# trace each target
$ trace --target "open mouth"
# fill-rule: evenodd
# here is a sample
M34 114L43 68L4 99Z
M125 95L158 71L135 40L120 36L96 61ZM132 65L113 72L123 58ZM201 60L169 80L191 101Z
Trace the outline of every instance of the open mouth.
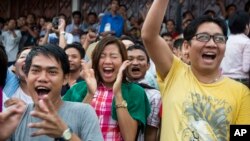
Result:
M49 88L38 86L40 87L36 87L35 90L37 92L38 96L47 95L50 91L50 89Z
M208 60L214 60L216 58L216 54L214 53L204 53L203 55L202 53L202 58Z
M135 72L140 72L140 68L138 67L133 67L131 70L131 71L137 73Z
M114 71L114 69L109 67L104 67L106 68L103 68L104 75L107 77L111 77Z

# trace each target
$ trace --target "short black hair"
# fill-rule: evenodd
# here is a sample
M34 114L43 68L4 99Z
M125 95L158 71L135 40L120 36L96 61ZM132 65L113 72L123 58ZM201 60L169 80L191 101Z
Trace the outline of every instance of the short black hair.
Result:
M182 18L185 19L188 14L190 14L194 20L194 16L192 12L193 11L188 10L186 11L182 14Z
M50 57L54 57L61 65L61 67L63 71L64 75L69 74L69 63L68 58L66 54L63 49L56 45L52 44L47 44L40 46L36 46L33 48L32 49L28 55L27 55L25 63L25 73L27 76L30 69L32 62L32 61L35 56L42 55Z
M80 43L75 42L71 44L68 44L64 49L65 52L67 49L73 48L76 49L79 53L81 57L82 60L85 56L85 51Z
M161 37L167 36L168 37L172 37L173 38L171 33L169 32L165 32L161 34Z
M235 4L231 3L232 4L227 5L225 9L227 10L225 11L228 11L230 7L234 7L237 11L237 6Z
M138 49L144 52L146 56L148 65L150 63L150 59L148 54L146 50L143 45L137 42L135 45L132 45L127 48L127 51L130 51Z
M183 33L184 37L185 40L190 41L195 35L197 31L197 30L201 24L206 23L214 23L216 24L222 29L224 37L225 36L227 36L227 26L224 20L221 19L217 17L213 17L205 15L201 16L191 21L191 22L185 29Z
M80 16L81 19L82 15L80 11L75 11L72 13L72 17L76 16L76 15Z
M94 12L90 12L89 11L88 16L92 15L96 18L99 16Z
M249 25L250 21L249 14L247 12L243 11L239 11L235 12L232 16L229 17L228 22L229 28L232 34L235 34L244 33L245 29L246 29L246 25Z
M214 10L209 9L207 10L202 14L205 15L209 15L207 14L212 13L215 17L216 14Z
M177 48L182 49L182 45L184 41L184 39L182 38L178 38L180 39L176 39L173 44L173 47L179 49Z

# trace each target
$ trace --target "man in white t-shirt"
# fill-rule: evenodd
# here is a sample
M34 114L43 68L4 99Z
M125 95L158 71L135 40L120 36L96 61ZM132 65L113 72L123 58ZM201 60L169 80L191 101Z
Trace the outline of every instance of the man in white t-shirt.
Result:
M61 17L55 17L52 22L47 24L47 30L44 37L43 37L42 41L40 45L45 45L43 44L49 43L53 44L58 45L62 48L66 47L67 44L72 44L74 40L73 35L71 33L65 32L65 28L66 24L65 18ZM57 24L58 22L58 26Z

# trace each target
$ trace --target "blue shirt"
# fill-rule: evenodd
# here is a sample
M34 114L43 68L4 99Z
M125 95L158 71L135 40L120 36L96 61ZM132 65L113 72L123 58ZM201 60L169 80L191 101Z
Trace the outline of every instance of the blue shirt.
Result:
M100 27L100 33L104 32L104 30L106 23L110 23L111 25L111 31L115 31L115 35L116 37L120 37L123 33L124 23L123 17L118 14L114 16L113 17L111 13L106 13L102 18L101 24Z
M17 76L10 70L8 68L6 81L3 91L6 95L6 96L10 98L11 97L12 97L14 93L15 93L19 86L19 80Z

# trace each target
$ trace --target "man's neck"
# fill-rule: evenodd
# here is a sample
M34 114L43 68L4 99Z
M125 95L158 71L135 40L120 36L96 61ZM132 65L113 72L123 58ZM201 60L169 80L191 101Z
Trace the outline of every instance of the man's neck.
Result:
M77 71L71 71L69 74L68 84L71 86L73 85L80 76L80 70L75 70Z
M214 83L219 81L223 78L221 73L219 69L215 71L211 72L212 71L205 72L201 72L191 68L191 70L194 75L199 81L203 83L208 84Z

